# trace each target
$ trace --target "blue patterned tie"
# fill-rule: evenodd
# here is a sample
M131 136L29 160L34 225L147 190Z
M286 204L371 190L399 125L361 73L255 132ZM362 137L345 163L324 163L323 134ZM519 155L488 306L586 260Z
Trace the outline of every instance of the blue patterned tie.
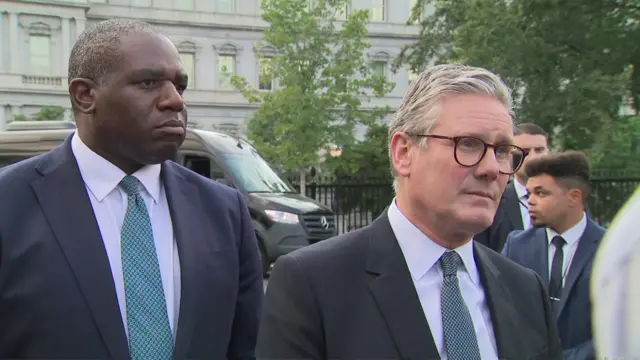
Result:
M121 250L126 302L129 349L132 360L170 360L173 352L173 339L169 323L166 304L150 218L144 200L139 192L140 184L134 176L127 176L119 183L128 196L128 205L121 232Z
M440 262L444 273L441 294L441 309L445 344L448 360L479 360L481 359L473 323L468 309L461 294L457 274L457 270L462 263L460 256L454 251L446 251L440 259Z

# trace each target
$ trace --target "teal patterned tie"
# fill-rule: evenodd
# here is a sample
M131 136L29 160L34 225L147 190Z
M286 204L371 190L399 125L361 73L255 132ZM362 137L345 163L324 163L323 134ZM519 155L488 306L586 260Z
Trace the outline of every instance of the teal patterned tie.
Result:
M441 311L446 352L449 360L479 360L481 359L477 340L474 327L470 313L462 296L459 286L457 275L458 268L463 265L462 259L456 251L447 251L441 256L440 261L443 271L443 283L441 293Z
M120 187L128 194L128 205L121 233L121 251L125 291L130 356L132 360L170 360L173 352L173 340L168 318L167 309L156 251L150 218L144 200L139 192L140 184L134 176L126 176L120 183Z

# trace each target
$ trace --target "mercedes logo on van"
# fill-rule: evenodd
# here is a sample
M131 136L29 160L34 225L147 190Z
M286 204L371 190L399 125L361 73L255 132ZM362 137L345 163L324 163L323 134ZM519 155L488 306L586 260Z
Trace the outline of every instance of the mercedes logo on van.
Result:
M325 230L328 230L330 227L330 225L326 217L324 216L323 216L320 221L322 226Z

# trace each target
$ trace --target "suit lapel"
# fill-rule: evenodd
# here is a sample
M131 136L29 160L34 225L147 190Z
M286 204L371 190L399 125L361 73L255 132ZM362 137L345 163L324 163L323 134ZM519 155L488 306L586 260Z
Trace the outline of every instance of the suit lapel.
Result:
M516 230L520 230L524 229L524 226L520 209L520 205L514 183L512 182L506 187L503 198L505 202L506 211L507 217L512 224L512 228Z
M548 261L549 245L545 229L543 228L537 228L531 240L532 254L531 259L530 268L540 275L546 288L549 286L549 265Z
M589 219L587 219L587 226L579 241L577 249L572 261L569 265L569 269L562 292L560 303L557 315L559 317L567 302L567 300L575 284L577 279L586 266L593 257L597 249L600 238L597 233L594 223Z
M64 144L43 157L35 168L43 177L32 182L31 185L55 236L66 258L84 296L111 358L125 359L129 357L127 341L117 299L114 283L106 251L87 191L71 149L70 136L65 140Z
M162 167L162 178L166 193L179 254L181 277L181 294L174 354L174 359L183 359L187 357L190 340L193 336L193 329L197 315L200 300L198 283L205 271L207 249L203 240L204 235L199 231L206 220L201 217L204 212L197 189L173 168L178 165L166 161Z
M389 223L385 210L381 216L372 224L369 230L370 236L366 270L372 277L369 287L383 317L389 328L394 341L402 358L421 359L435 359L440 358L427 321L401 250Z
M474 243L474 256L484 290L491 316L498 352L498 357L502 359L515 359L519 358L518 334L520 330L518 322L519 317L513 306L510 292L500 277L500 272L493 264L486 253L488 250Z

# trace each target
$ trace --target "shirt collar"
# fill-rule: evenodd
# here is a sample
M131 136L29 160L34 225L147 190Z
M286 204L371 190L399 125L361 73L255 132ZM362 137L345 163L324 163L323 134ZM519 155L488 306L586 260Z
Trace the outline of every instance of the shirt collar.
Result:
M86 185L98 201L102 202L106 196L110 194L119 184L126 175L122 170L90 149L80 138L77 132L72 135L71 145L72 151L75 157L82 177ZM159 164L145 166L131 175L138 179L147 193L152 197L155 203L158 203L160 192L160 175L161 165Z
M527 195L527 191L525 186L521 184L518 180L514 178L513 181L516 193L519 199L521 199Z
M587 223L586 213L583 213L581 220L575 225L563 233L559 234L555 231L546 226L547 239L550 245L553 238L558 235L562 237L566 242L570 246L577 243L586 229Z
M388 209L388 217L393 231L401 248L414 282L420 280L438 261L443 254L448 250L432 240L407 219L397 206L395 198ZM475 284L480 286L480 281L478 272L475 263L472 240L457 248L455 250L460 256L467 272Z

